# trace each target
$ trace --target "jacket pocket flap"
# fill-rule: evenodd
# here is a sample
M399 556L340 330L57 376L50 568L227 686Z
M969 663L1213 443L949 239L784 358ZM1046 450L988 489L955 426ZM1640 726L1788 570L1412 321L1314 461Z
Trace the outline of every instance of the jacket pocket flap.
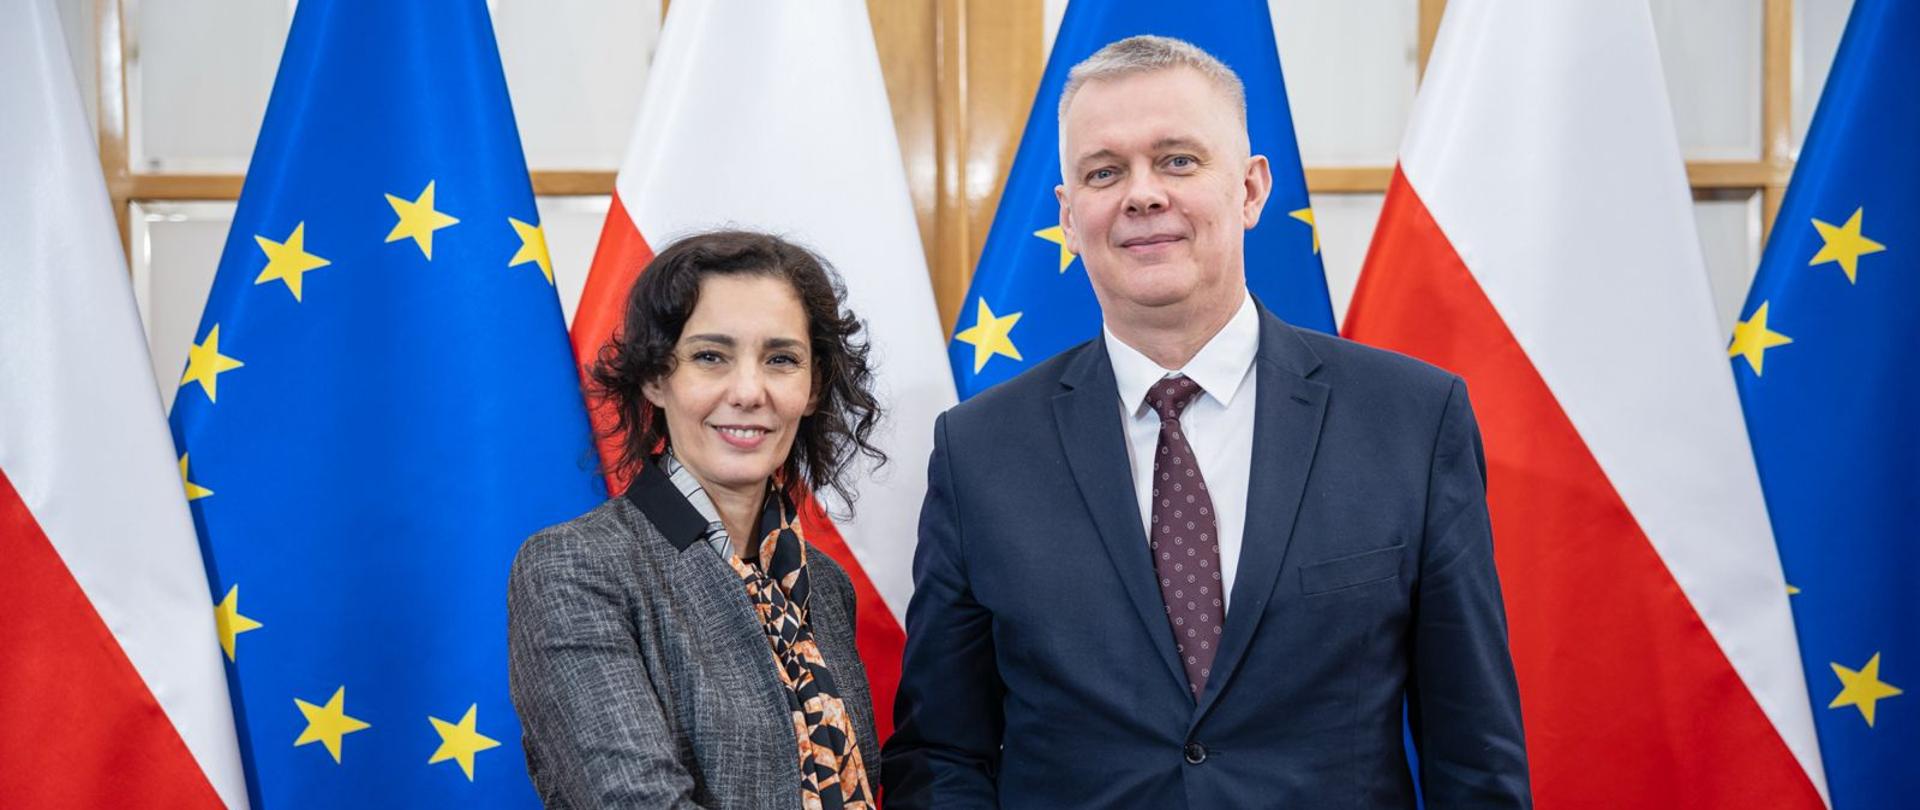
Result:
M1392 578L1398 575L1405 545L1402 544L1303 566L1300 571L1303 594L1316 594Z

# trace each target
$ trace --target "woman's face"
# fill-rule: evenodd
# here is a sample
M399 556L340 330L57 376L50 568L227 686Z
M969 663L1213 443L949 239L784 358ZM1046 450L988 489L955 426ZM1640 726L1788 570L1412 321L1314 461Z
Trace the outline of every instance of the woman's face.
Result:
M713 276L702 280L697 302L676 343L674 371L644 388L647 400L665 414L670 444L677 458L709 492L718 488L744 496L755 495L788 457L802 417L814 411L812 359L807 316L795 289L785 279L755 276Z

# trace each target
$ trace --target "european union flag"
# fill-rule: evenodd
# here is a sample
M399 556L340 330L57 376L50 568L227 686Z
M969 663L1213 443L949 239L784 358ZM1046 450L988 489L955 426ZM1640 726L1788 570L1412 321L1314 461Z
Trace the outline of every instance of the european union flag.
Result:
M959 396L967 398L1101 332L1100 312L1084 267L1064 246L1054 189L1060 182L1057 105L1070 68L1110 42L1141 34L1167 35L1196 44L1232 67L1245 84L1252 152L1270 159L1274 186L1259 225L1245 235L1248 286L1260 301L1289 323L1333 333L1334 323L1268 7L1264 0L1226 0L1192 3L1122 0L1092 2L1069 3L968 294L949 351Z
M1920 5L1906 0L1857 0L1799 162L1729 349L1787 581L1833 807L1842 809L1907 806L1920 791L1920 616L1920 392L1920 377L1912 372L1920 347L1914 311L1920 308L1920 102L1911 85L1920 70Z
M299 4L248 177L171 416L183 474L204 547L255 807L536 806L507 689L505 591L511 558L525 536L600 503L587 420L490 22L484 1L307 0Z

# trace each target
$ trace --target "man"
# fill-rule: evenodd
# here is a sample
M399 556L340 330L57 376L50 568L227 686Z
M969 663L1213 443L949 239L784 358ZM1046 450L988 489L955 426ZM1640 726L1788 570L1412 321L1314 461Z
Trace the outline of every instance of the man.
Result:
M1243 87L1228 67L1192 45L1156 36L1114 42L1074 68L1062 94L1060 220L1070 247L1083 259L1105 316L1104 334L952 409L939 419L922 519L895 736L885 750L884 797L889 810L929 807L1413 807L1415 790L1402 747L1403 705L1412 726L1427 807L1524 807L1530 804L1521 721L1490 537L1479 436L1461 380L1417 361L1289 326L1265 311L1245 289L1243 233L1257 223L1272 183L1266 158L1249 155Z

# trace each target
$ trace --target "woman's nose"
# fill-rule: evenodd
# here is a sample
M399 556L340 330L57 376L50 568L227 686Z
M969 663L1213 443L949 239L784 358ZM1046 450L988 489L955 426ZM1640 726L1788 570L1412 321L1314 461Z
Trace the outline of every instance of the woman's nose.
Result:
M727 392L729 404L744 409L754 408L764 403L766 397L765 378L756 364L739 364L730 378Z

